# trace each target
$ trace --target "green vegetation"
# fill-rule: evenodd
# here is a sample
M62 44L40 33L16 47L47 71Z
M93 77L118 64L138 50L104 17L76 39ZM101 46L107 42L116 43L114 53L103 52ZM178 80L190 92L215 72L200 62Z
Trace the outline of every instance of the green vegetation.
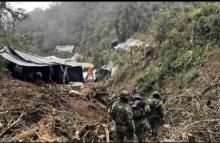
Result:
M26 37L25 37L21 35L17 35L9 33L6 33L8 34L0 35L0 43L3 45L10 46L16 49L17 49L27 52L35 53L39 53L40 51L39 49L35 47L30 45L27 40Z
M13 47L13 48L26 52L34 53L36 54L40 53L40 50L35 47L28 44L26 40L23 36L16 35L11 33L6 33L2 35L0 35L0 41L1 45ZM7 68L5 67L7 63L8 62L2 59L0 59L0 72L7 73Z
M0 59L0 73L7 74L9 73L8 69L4 66L8 63L4 60Z
M198 76L199 76L199 72L201 72L197 69L191 68L193 69L189 70L185 73L184 73L181 81L179 85L181 87L179 88L187 87L193 80L194 79Z
M19 22L27 18L28 16L28 14L22 9L13 10L8 7L7 8L6 2L0 2L0 45L3 46L8 46L17 49L27 52L35 53L39 53L40 51L35 46L30 44L30 41L33 39L30 39L28 35L24 35L16 34L15 31L15 23L18 22ZM8 71L6 67L7 61L0 59L0 72L3 73L8 73Z
M151 25L153 18L160 16L163 8L167 5L185 5L189 6L193 4L193 2L181 3L145 2L96 2L92 3L88 2L66 2L64 3L55 3L48 9L44 11L39 9L35 9L34 11L30 13L30 18L16 25L16 31L20 34L25 34L32 35L33 39L33 45L35 45L39 48L43 50L47 54L51 54L51 53L57 44L74 44L76 47L76 51L83 55L84 55L85 61L92 61L96 65L100 65L100 63L106 63L106 60L101 57L106 56L111 56L106 52L100 52L104 50L110 51L110 44L112 40L117 39L121 42L124 42L127 38L132 37L136 34L141 34L145 35L149 33L152 29Z
M175 77L177 73L181 78L177 87L182 88L186 87L197 77L209 50L213 48L219 47L219 28L220 17L218 16L220 9L218 2L213 4L205 3L200 6L191 9L184 12L177 12L172 8L169 10L165 9L163 13L167 14L160 17L154 20L153 26L154 28L152 32L153 37L157 44L155 48L157 52L154 60L141 71L139 71L139 74L133 74L133 72L129 72L131 68L125 64L123 67L121 67L119 75L127 75L122 79L127 80L133 81L132 88L139 86L139 92L144 96L148 93L154 90L161 90L163 85L168 78ZM129 65L142 62L142 59L134 62L133 60L136 60L139 55L128 61L124 60L125 63L129 62ZM116 89L119 85L123 84L128 81L118 80L118 84L115 85ZM133 69L138 67L133 65Z
M123 2L117 3L97 2L93 3L85 2L80 2L72 3L67 2L63 3L53 3L50 8L46 10L36 9L30 13L30 17L16 24L13 30L6 31L0 37L0 42L6 45L14 46L24 51L39 53L43 51L41 54L46 55L54 54L54 47L58 44L74 44L77 52L83 55L85 61L93 62L98 67L111 61L116 64L119 64L119 71L114 78L113 86L118 90L125 88L131 89L138 86L141 94L144 95L154 90L161 90L167 79L176 78L180 79L177 87L181 89L187 86L197 77L205 59L210 50L219 47L220 33L219 27L220 21L219 15L220 11L220 3L192 2L165 2ZM145 57L145 53L147 48L143 46L140 50L133 55L127 52L120 52L112 50L110 44L112 40L117 39L122 42L131 37L137 38L148 44L152 44L154 52L153 57Z

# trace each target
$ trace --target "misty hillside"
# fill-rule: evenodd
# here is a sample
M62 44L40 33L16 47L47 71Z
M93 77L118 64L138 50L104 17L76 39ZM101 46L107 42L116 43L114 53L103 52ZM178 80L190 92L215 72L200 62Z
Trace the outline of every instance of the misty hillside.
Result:
M83 56L83 62L93 63L97 69L110 62L117 66L117 71L114 75L108 76L96 82L86 83L86 88L75 92L65 86L49 84L41 87L24 81L15 80L8 76L10 72L6 67L7 61L0 58L0 79L8 82L0 82L0 95L4 96L1 101L6 103L4 110L14 101L21 112L20 106L24 104L32 107L22 119L26 126L40 124L44 121L49 125L51 119L54 124L59 121L59 131L53 128L45 129L48 134L49 130L55 141L105 141L109 138L114 141L114 132L106 114L110 104L122 89L127 89L130 93L135 89L146 100L153 91L158 90L162 95L165 112L165 122L159 132L156 141L167 142L181 141L188 142L192 141L213 142L219 141L220 110L219 106L220 96L219 92L220 66L219 62L220 30L219 26L220 22L220 3L216 2L105 2L61 2L52 4L50 8L45 10L37 9L27 14L21 8L18 13L9 10L1 2L0 9L0 33L0 44L10 46L23 51L45 56L53 55L63 58L70 58L77 52ZM141 44L133 47L128 51L112 49L111 42L116 39L121 44L130 38L138 39ZM74 53L64 54L55 50L56 45L75 45ZM3 130L0 138L8 138L16 133L6 128L8 133ZM12 109L7 115L3 112L8 123L11 116L20 117ZM25 130L21 124L16 128L19 133ZM33 116L40 120L35 121L28 116ZM19 97L14 97L14 93L19 93ZM27 95L31 88L34 92ZM152 137L146 141L155 141ZM8 100L7 93L13 101ZM31 141L39 141L37 137ZM39 114L33 111L40 110ZM16 89L10 90L14 85ZM5 14L9 12L12 16ZM39 132L43 134L44 129Z
M158 2L96 2L92 3L88 2L63 2L65 3L56 4L56 3L47 10L36 9L30 13L30 17L24 21L16 25L16 33L28 36L30 44L38 48L47 53L51 53L55 47L55 45L61 44L72 44L76 46L76 50L82 54L89 60L94 60L93 58L98 55L99 57L104 55L99 55L101 50L109 50L111 41L115 39L119 39L119 42L123 42L129 38L134 36L134 34L141 34L150 32L152 23L155 18L160 18L161 14L169 7L179 7L182 12L189 10L193 5L190 3L165 3L165 4Z

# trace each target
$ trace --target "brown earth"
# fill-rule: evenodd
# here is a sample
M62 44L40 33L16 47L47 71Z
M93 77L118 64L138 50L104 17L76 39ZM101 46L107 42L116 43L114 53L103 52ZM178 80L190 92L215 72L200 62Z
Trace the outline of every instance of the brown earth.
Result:
M180 81L180 77L178 75L174 75L176 76L172 76L174 77L169 80L166 80L164 84L163 83L163 87L162 87L164 92L167 94L173 93L171 92L174 91L178 88L178 84L180 84L178 82Z
M86 96L80 96L70 95L69 93L70 87L63 85L50 85L38 86L34 84L13 79L0 75L0 121L3 127L0 130L0 137L1 141L20 141L56 141L86 141L90 142L95 141L106 141L104 128L108 123L108 115L107 108L96 100L92 99L95 89L95 87L100 85L90 85L86 88L79 90L79 92ZM220 81L219 83L220 75L220 50L216 49L211 53L203 67L198 78L196 78L188 88L183 89L181 95L171 95L164 104L165 112L165 121L158 134L157 141L169 141L173 142L178 141L184 142L189 141L214 142L220 140L219 132L220 134L220 110L219 106L220 96ZM177 85L177 80L174 78L167 82L165 88L168 92L173 89L174 85ZM36 128L37 131L28 136L23 134L31 131ZM146 141L155 141L151 138Z
M90 134L86 135L84 134L89 130L91 130L89 126L94 126L93 129L94 130L100 125L107 123L108 113L108 109L103 105L97 101L91 101L87 98L76 95L68 95L71 88L66 85L52 85L46 84L39 86L35 84L27 82L12 79L12 78L0 75L0 104L1 102L0 111L0 121L3 126L0 130L0 141L42 141L40 137L50 139L56 141L64 140L69 141L77 139L77 140L81 140L81 136L85 139L92 137ZM37 134L32 132L30 132L34 135L24 135L22 134L28 132L37 127ZM95 139L96 135L93 135L93 139ZM13 138L9 138L10 135Z
M165 110L165 125L167 126L162 127L159 135L159 139L162 140L180 141L207 142L214 142L219 141L220 138L219 134L220 130L219 126L220 122L220 110L219 106L220 96L219 80L220 74L220 50L215 48L208 58L201 71L201 73L188 87L183 89L181 94L177 95L172 95L175 93L171 93L168 99L164 104ZM168 84L167 87L177 82L170 80L171 83Z
M202 93L204 93L211 89L218 88L219 84L220 74L220 50L218 49L214 50L213 51L208 58L208 59L205 64L202 71L201 75L197 78L193 84L193 86L197 89Z
M80 99L76 99L72 100L67 99L67 103L70 105L71 109L72 110L76 112L82 117L88 120L96 122L105 121L106 118L107 120L108 111L107 113L107 108L102 105L102 106L97 102L95 103Z
M35 85L35 84L23 81L16 80L4 77L1 81L0 86L1 90L0 93L2 97L6 97L6 103L11 107L15 106L20 107L26 103L28 103L27 99L28 100L35 100L36 96L44 95L47 90L47 87L43 87ZM95 119L100 119L104 113L107 111L101 112L105 109L103 109L103 105L101 106L100 104L91 102L82 98L68 97L64 98L66 102L72 109L72 110L76 112L87 119L91 120L100 121ZM55 87L63 88L64 87L59 87L59 85ZM91 93L91 91L86 93L87 94ZM68 93L63 93L66 94Z

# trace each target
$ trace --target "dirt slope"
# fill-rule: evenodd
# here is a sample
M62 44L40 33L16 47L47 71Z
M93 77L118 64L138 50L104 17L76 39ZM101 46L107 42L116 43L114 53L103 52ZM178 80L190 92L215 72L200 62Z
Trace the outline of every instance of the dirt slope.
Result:
M196 89L197 89L203 94L208 91L210 90L214 90L214 89L218 88L219 84L220 74L220 50L218 49L214 50L213 51L206 62L203 68L202 73L195 81L193 85Z
M0 120L2 127L0 130L0 135L1 141L19 141L74 141L74 140L81 141L106 141L105 130L104 124L108 124L108 115L107 108L96 100L92 100L85 95L93 94L93 88L82 89L81 91L84 96L74 96L68 94L69 88L63 85L50 85L38 86L34 84L17 80L14 80L8 77L0 76L0 104ZM145 141L204 141L202 142L216 141L220 140L219 131L220 133L220 105L219 83L220 71L220 50L216 49L211 53L203 67L199 76L190 84L188 88L183 89L181 94L175 95L169 95L164 105L165 113L165 122L160 131L157 139L149 138ZM169 91L174 85L171 81L166 87ZM24 135L27 131L29 133L32 131L32 134ZM31 130L36 129L37 135L34 131ZM179 80L175 80L175 85Z
M1 102L0 111L0 120L2 127L0 130L0 137L2 141L9 141L13 139L12 141L18 140L25 141L42 141L41 138L53 139L55 141L65 140L70 141L75 139L80 140L80 137L90 138L89 134L84 136L85 131L90 130L90 126L94 126L94 131L98 124L106 123L107 117L107 108L103 105L98 102L92 102L84 97L69 95L68 93L69 87L62 85L50 85L38 86L32 83L17 80L1 75L0 78L1 82L0 83L0 104ZM33 133L27 136L19 138L19 140L17 136L19 136L27 130L28 133L37 126L38 133ZM95 135L93 135L94 140Z
M193 81L191 85L187 88L183 89L181 95L169 95L168 99L164 105L165 107L165 117L166 115L165 127L163 127L159 136L160 140L183 141L204 141L208 142L219 141L220 137L219 135L220 129L219 127L220 123L220 107L219 109L220 101L219 87L220 67L220 50L216 49L211 53L202 69L200 76Z

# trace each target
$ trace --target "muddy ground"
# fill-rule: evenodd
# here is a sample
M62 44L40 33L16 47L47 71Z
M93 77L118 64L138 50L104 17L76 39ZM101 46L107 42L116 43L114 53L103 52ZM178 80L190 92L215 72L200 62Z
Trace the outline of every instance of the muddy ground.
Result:
M111 104L112 95L106 92L106 89L100 85L91 83L84 88L75 92L70 92L71 88L66 85L48 84L37 85L32 83L16 80L0 74L0 140L4 142L9 141L39 141L43 142L64 141L83 141L87 142L100 141L113 141L114 135L114 125L108 114L108 108ZM220 110L219 106L220 100L220 90L219 86L220 72L219 56L220 50L215 50L204 65L200 75L187 88L183 89L181 93L177 95L171 94L163 95L166 99L164 103L165 119L164 125L160 129L158 137L154 138L148 137L146 141L153 141L170 142L179 141L214 142L220 140Z
M97 128L103 124L107 124L109 119L108 114L108 108L97 100L91 101L87 96L92 92L85 94L85 92L81 95L74 94L68 92L72 89L66 85L55 85L46 84L38 85L31 83L12 79L12 78L1 75L0 78L1 82L0 83L0 106L0 123L1 121L0 135L1 141L58 141L62 140L66 141L79 140L94 140L94 141L99 139L98 135L103 135L94 132ZM24 136L23 133L27 133ZM93 135L89 134L93 133Z

